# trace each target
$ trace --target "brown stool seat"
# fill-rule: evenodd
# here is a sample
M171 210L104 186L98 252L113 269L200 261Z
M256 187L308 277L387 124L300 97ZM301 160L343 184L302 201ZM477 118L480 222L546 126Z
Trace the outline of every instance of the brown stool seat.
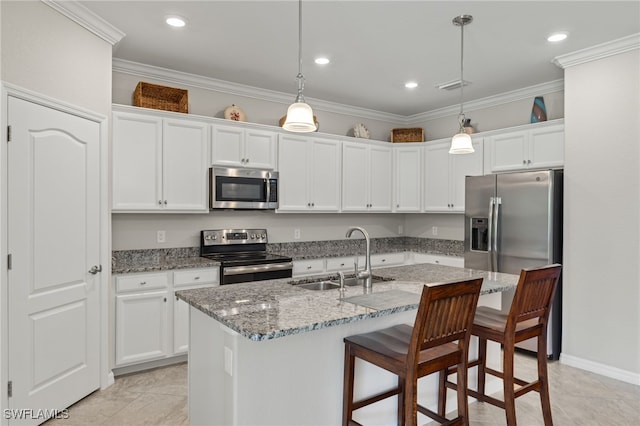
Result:
M459 282L424 286L414 325L398 325L381 330L352 336L345 338L344 388L343 393L343 425L359 425L353 418L353 411L392 396L398 395L398 425L417 425L417 411L443 424L468 424L466 383L467 371L468 346L473 318L482 282L481 278ZM452 420L446 419L443 412L436 413L417 404L417 378L437 372L446 373L447 367L457 367L454 371L458 372L458 380L463 385L458 392L458 417ZM366 398L360 401L353 402L354 384L355 358L359 358L397 375L399 381L397 387ZM446 397L446 390L439 398Z
M515 399L531 391L537 391L540 395L544 424L548 426L553 425L550 401L547 368L547 324L553 300L561 271L561 265L556 264L538 268L522 270L520 276L509 312L506 314L498 310L487 307L477 307L471 334L479 338L478 360L468 362L468 368L478 366L478 382L476 391L469 389L467 394L481 401L486 402L504 409L508 426L516 426ZM537 351L538 379L530 382L514 377L514 358L515 344L531 338L537 338ZM497 371L486 366L487 340L499 343L503 346L503 371ZM500 400L485 394L486 373L501 378L503 382L504 399ZM457 389L458 385L447 380L445 374L439 385L441 393L445 388ZM448 368L447 375L454 373L454 369Z

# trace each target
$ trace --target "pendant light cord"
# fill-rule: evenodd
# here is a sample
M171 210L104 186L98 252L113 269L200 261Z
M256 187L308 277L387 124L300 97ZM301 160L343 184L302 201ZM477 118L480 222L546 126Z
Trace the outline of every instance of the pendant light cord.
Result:
M304 102L303 90L304 86L304 77L302 73L302 0L299 0L299 33L298 42L299 46L298 53L298 74L296 78L298 79L298 94L295 102Z
M464 73L464 27L465 23L463 20L460 25L461 29L461 46L460 69L460 111L459 116L460 128L462 131L465 116L463 112L464 76L463 71Z

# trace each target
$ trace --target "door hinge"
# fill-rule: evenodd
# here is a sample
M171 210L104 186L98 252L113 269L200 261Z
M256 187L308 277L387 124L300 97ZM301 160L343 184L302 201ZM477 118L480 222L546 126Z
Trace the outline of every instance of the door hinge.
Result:
M12 381L8 381L8 387L7 389L8 397L12 397Z
M9 124L7 127L7 142L10 142L11 140L11 127Z
M7 257L7 269L10 270L12 269L12 254L8 254Z

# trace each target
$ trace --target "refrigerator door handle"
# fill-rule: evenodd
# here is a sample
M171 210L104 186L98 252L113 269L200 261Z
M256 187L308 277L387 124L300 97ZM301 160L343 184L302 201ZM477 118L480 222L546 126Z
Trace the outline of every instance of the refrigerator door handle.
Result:
M499 272L498 257L499 225L501 198L502 197L495 197L493 202L494 206L493 223L492 221L491 227L493 230L493 257L492 270L495 272Z
M490 269L492 272L496 272L494 265L494 259L495 255L493 247L494 223L494 213L495 197L489 197L489 208L488 219L489 223L488 230L488 253Z

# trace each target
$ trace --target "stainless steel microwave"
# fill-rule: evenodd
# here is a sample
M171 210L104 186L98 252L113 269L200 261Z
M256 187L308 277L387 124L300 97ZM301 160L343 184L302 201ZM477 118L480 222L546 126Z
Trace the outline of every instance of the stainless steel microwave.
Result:
M219 167L211 167L210 172L210 209L276 209L278 205L278 172L265 170Z

